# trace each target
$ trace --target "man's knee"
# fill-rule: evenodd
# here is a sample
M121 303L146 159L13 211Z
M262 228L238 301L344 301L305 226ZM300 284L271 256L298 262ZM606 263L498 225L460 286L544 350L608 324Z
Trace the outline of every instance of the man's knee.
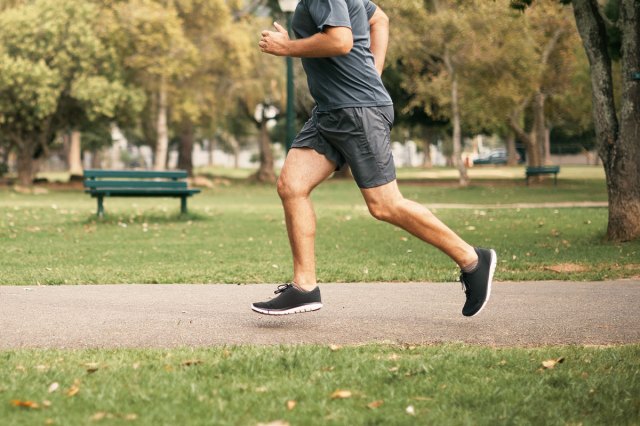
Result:
M378 200L370 200L367 204L370 214L376 219L382 221L388 222L394 218L397 211L398 206L396 201L392 202L382 202Z
M308 196L310 192L310 189L300 182L290 179L285 176L281 175L277 182L277 191L279 196L283 200Z

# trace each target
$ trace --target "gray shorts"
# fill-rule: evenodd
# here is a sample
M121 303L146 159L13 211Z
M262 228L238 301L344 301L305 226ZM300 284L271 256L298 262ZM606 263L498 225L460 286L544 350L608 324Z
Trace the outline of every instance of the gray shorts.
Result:
M392 105L378 107L362 107L346 108L322 112L318 112L315 107L310 118L305 124L293 142L291 148L312 148L336 164L338 171L346 162L350 167L357 184L361 188L370 188L383 185L396 179L396 173L390 146L390 131L393 125L394 114Z

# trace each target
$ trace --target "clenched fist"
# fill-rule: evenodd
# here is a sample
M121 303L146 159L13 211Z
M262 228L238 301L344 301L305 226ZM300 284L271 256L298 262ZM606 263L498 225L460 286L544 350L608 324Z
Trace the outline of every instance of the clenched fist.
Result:
M276 22L274 22L275 31L268 31L266 30L262 32L259 44L262 52L278 56L287 56L289 51L289 43L290 41L288 33L286 29Z

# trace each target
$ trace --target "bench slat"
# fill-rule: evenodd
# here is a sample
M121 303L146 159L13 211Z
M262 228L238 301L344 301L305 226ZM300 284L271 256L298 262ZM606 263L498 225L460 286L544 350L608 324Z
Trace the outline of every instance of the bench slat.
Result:
M162 188L183 189L187 189L187 181L162 181L140 180L136 181L120 180L86 180L83 186L90 188Z
M185 195L188 196L202 192L198 189L181 189L159 188L155 189L151 188L141 188L137 189L133 188L102 188L98 189L88 189L84 191L94 196L126 196L130 195L132 196L136 195L149 196L181 196Z
M182 170L172 171L158 171L136 170L112 170L88 169L84 171L84 179L107 178L127 178L150 179L158 178L173 179L183 179L188 177L187 171Z

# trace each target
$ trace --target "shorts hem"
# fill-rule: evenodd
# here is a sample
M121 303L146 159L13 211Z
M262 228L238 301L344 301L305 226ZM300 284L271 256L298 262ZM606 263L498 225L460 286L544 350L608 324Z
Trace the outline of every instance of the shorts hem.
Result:
M376 180L371 183L370 183L363 185L356 181L356 183L360 189L370 189L385 185L397 179L395 174L391 177L387 177L379 179Z

